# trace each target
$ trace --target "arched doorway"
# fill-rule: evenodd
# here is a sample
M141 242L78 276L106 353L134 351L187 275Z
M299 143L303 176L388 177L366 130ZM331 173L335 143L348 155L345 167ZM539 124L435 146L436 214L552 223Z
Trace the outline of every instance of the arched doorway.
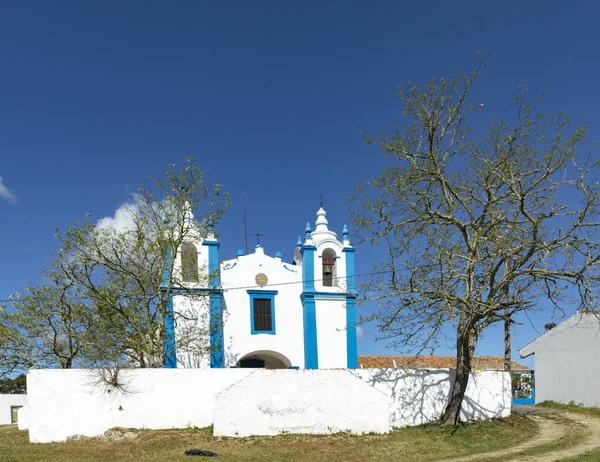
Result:
M278 369L287 369L292 365L290 360L283 355L274 351L264 350L251 352L245 355L237 362L237 367L244 368L255 368Z

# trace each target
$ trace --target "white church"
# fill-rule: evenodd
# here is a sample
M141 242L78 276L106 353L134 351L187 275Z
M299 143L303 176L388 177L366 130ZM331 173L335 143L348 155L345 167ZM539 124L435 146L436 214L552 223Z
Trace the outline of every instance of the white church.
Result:
M262 245L257 245L254 252L246 255L241 250L235 259L219 262L219 242L211 231L203 237L190 209L186 214L186 221L192 230L175 256L172 274L167 273L162 277L180 281L179 285L169 284L166 322L164 367L169 368L284 368L316 369L331 368L357 368L356 304L354 258L355 248L351 246L345 224L341 240L329 229L325 209L318 209L314 232L307 222L304 239L299 238L293 262L285 262L279 252L273 256L266 255ZM203 328L205 348L192 348L186 339L194 329Z

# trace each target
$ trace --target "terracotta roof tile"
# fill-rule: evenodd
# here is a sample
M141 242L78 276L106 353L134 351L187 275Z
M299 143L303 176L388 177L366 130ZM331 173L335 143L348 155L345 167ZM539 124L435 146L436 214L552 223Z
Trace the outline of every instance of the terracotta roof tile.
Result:
M452 356L358 356L358 368L394 368L407 369L411 368L440 369L451 369L455 368L456 362L456 357ZM473 366L475 370L504 370L504 357L500 356L475 356L473 359ZM512 370L530 370L531 368L525 366L515 361L511 361Z

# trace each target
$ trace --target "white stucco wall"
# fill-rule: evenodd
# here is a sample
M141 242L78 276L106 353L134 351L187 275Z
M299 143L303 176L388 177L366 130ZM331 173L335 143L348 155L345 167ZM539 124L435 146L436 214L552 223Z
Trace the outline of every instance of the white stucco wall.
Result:
M588 406L600 407L600 321L597 315L592 313L577 313L553 329L547 332L532 343L530 349L535 355L535 398L537 403L547 400L565 403L572 401ZM525 347L520 350L521 355L531 353Z
M7 425L12 423L11 414L11 406L23 406L27 404L27 395L23 394L0 394L0 425Z
M41 443L65 440L72 435L98 436L113 427L160 429L165 428L184 428L190 426L205 427L213 424L214 402L215 395L254 371L253 369L132 369L124 371L122 379L128 389L127 393L97 385L98 375L94 370L73 369L69 370L35 370L27 373L29 435L31 442Z
M210 368L210 330L209 326L210 314L209 296L201 293L197 293L192 297L185 295L173 295L173 309L175 314L176 326L175 330L176 346L177 367L188 368Z
M292 366L304 367L303 311L300 296L302 289L302 270L301 266L283 262L281 258L275 258L264 254L263 247L257 247L254 253L237 257L222 264L221 276L225 312L224 331L223 329L225 367L236 365L237 361L250 353L258 351L274 351L288 358ZM250 296L246 290L263 290L255 281L256 275L260 273L265 274L269 280L264 290L277 290L274 299L275 334L260 333L251 334L251 315Z
M18 413L18 429L21 430L28 430L29 426L28 404L24 404L19 410Z
M255 435L275 435L285 433L328 434L346 431L354 434L371 433L386 433L391 430L389 415L390 400L386 394L370 386L346 370L304 370L286 371L261 371L244 379L217 395L215 405L214 436L240 437Z
M449 397L451 381L454 377L454 371L446 369L356 369L351 372L391 398L390 417L391 424L398 427L420 425L436 420L442 415ZM508 373L492 371L478 371L471 374L462 407L461 420L467 421L480 419L506 417L510 415L512 402L510 377Z
M385 431L383 424L395 426L416 425L437 419L442 413L450 387L450 371L439 371L378 369L348 370L181 369L135 369L123 371L122 379L126 393L99 385L96 370L32 370L27 375L28 397L27 414L30 441L40 443L65 440L74 435L97 436L114 427L162 429L167 428L204 427L213 424L224 434L230 431L234 434L274 434L280 432L309 432L310 427L317 433L348 430L358 433L369 431ZM463 415L465 419L506 416L510 414L510 381L506 372L477 372L472 376L466 396Z
M319 368L346 368L348 364L347 353L346 304L345 300L328 300L320 297L316 297L315 305L316 307L317 331L318 356Z

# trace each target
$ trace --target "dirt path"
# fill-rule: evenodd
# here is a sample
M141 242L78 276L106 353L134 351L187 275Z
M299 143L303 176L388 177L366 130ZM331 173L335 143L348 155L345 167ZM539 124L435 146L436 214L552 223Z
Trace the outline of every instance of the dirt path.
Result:
M500 459L506 462L552 462L586 453L600 447L600 418L577 413L565 413L558 415L533 415L527 416L539 425L539 431L536 437L520 445L508 449L444 460L444 462L480 461L494 459ZM517 454L530 449L555 443L561 438L574 432L574 426L579 436L583 435L583 439L577 443L567 448L529 456Z

